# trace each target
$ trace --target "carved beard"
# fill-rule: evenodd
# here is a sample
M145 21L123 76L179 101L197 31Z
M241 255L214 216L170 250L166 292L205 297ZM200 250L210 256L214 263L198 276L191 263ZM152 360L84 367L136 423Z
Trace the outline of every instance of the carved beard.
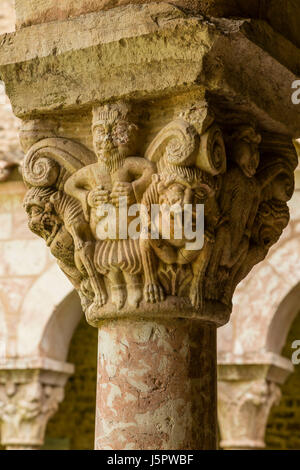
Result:
M109 173L113 173L123 166L125 158L126 158L126 153L121 152L119 151L121 150L118 149L109 151L108 156L107 155L107 151L105 156L104 157L103 153L98 155L99 160L103 162L107 168L109 172Z

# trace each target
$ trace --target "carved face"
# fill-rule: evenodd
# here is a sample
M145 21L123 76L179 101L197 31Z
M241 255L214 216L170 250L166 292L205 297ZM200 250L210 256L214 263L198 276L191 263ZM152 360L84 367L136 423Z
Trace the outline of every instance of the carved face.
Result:
M32 419L36 417L40 413L41 407L41 402L43 395L43 386L39 383L32 383L26 385L23 390L23 396L19 402L19 406L22 413L27 419Z
M272 203L263 203L260 207L259 211L257 215L256 222L254 226L254 231L253 236L256 240L257 244L258 243L266 249L269 249L274 244L278 241L283 231L287 225L289 221L289 216L288 209L283 204L279 207L272 207Z
M258 150L257 144L241 141L237 143L237 144L234 150L234 158L237 163L245 175L250 178L254 176L258 167L260 158Z
M171 185L161 194L159 201L159 205L166 204L170 206L177 204L181 206L184 204L186 187L180 184L176 183L175 183Z
M160 189L162 192L159 198L159 203L161 210L161 223L170 224L170 240L174 240L178 238L175 235L177 230L181 230L183 218L183 212L184 204L191 204L193 197L193 191L189 188L182 184L178 183L173 183L166 187L161 187ZM176 245L180 246L186 242L182 237L176 241ZM173 210L169 212L169 207L175 206ZM164 210L164 205L168 206Z
M46 241L47 245L50 246L54 239L61 225L58 216L54 213L52 204L49 202L34 202L27 204L26 209L29 220L28 225L31 231L35 233Z
M125 120L118 119L113 121L106 121L102 123L98 123L93 129L93 142L95 151L99 159L104 160L108 159L114 152L125 157L131 154L134 148L136 140L136 131L137 129L135 125Z
M292 197L294 190L294 179L284 172L281 172L272 183L272 195L274 199L277 199L281 201L286 202Z

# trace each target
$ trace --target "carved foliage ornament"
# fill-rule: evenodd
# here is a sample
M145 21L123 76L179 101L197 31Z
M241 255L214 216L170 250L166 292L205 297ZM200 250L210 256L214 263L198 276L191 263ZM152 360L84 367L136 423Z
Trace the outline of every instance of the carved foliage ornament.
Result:
M31 230L44 239L63 270L78 291L89 322L95 324L102 318L120 315L166 315L207 317L221 324L227 321L234 289L256 263L264 259L269 249L279 238L289 219L286 202L293 194L293 172L296 165L296 157L290 145L271 136L262 138L251 125L242 125L233 127L230 134L224 132L212 118L205 120L203 110L179 116L162 129L148 146L143 156L139 152L138 128L131 117L131 107L125 103L116 103L94 108L92 128L94 153L78 143L57 136L46 121L26 122L20 135L26 152L23 168L24 179L29 188L24 202ZM166 238L161 230L167 208L174 207L184 210L188 206L192 228L197 227L198 207L204 204L204 230L202 242L198 249L189 249L191 238L175 236L175 213L170 219L170 235ZM134 224L140 226L139 236L131 237L123 231ZM138 225L135 218L137 205L142 208ZM218 306L224 315L218 318L213 318ZM153 207L159 207L158 213L149 215Z

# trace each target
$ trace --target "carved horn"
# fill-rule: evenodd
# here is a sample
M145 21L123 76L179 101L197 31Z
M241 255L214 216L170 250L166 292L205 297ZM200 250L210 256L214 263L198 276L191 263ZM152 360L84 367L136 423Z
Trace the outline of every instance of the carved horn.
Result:
M151 161L158 162L162 157L166 158L167 163L174 165L183 166L181 165L189 166L193 164L195 159L195 154L199 147L199 137L193 126L186 121L179 118L167 125L160 131L146 150L145 157Z
M201 136L200 148L196 160L196 166L201 169L213 175L217 175L226 172L226 154L225 145L221 129L215 124L210 127L206 133Z
M25 181L32 186L43 186L41 187L56 185L58 189L62 189L65 178L62 174L65 176L73 173L84 166L95 162L95 155L85 147L78 143L62 138L46 138L33 145L28 152L25 157L23 165L23 176Z

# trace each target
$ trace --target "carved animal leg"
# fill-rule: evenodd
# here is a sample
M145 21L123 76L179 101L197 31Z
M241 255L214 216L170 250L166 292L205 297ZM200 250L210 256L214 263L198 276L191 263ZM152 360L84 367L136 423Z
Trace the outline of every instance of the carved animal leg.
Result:
M192 266L194 276L193 279L190 290L190 300L193 306L198 309L203 309L203 289L204 279L207 268L211 254L213 244L207 241L206 241L199 255L195 261Z
M220 228L215 241L214 248L208 267L207 274L207 278L205 284L205 296L209 299L217 300L219 297L220 287L216 281L216 278L219 278L219 271L221 259L224 258L224 251L228 256L230 244L230 234L227 227L225 226Z
M94 305L101 307L105 304L107 300L107 296L103 278L97 271L94 265L93 259L94 255L94 248L92 242L85 242L81 248L77 252L90 280L91 285L94 292Z
M127 295L126 286L123 275L121 271L117 269L112 269L107 276L110 282L111 288L111 301L116 307L119 310L123 307L126 301Z
M164 300L164 292L158 280L155 268L155 261L154 256L151 245L149 240L141 240L140 242L143 266L144 270L145 280L144 291L144 295L146 302L156 303Z
M124 277L126 282L128 303L131 306L137 308L143 297L143 294L142 283L139 275L126 273L127 272L123 272Z
M237 284L235 280L238 276L238 274L243 266L244 266L246 258L247 258L249 243L248 238L241 243L241 250L240 255L232 269L231 269L229 278L225 286L223 300L223 302L227 305L231 302L232 296Z
M81 273L77 268L68 266L66 265L62 262L58 260L58 264L60 268L68 278L78 292L80 298L83 311L87 311L85 310L90 306L91 302L87 292L82 288L83 284L87 281L89 282L88 279L82 279L82 277Z
M88 275L94 294L93 304L95 308L103 306L107 301L107 294L103 278L97 271L94 264L94 242L89 240L90 234L90 230L87 224L78 223L80 224L75 223L67 228L72 237L74 242L75 252L75 265L78 257ZM85 240L80 236L80 232L84 234Z

